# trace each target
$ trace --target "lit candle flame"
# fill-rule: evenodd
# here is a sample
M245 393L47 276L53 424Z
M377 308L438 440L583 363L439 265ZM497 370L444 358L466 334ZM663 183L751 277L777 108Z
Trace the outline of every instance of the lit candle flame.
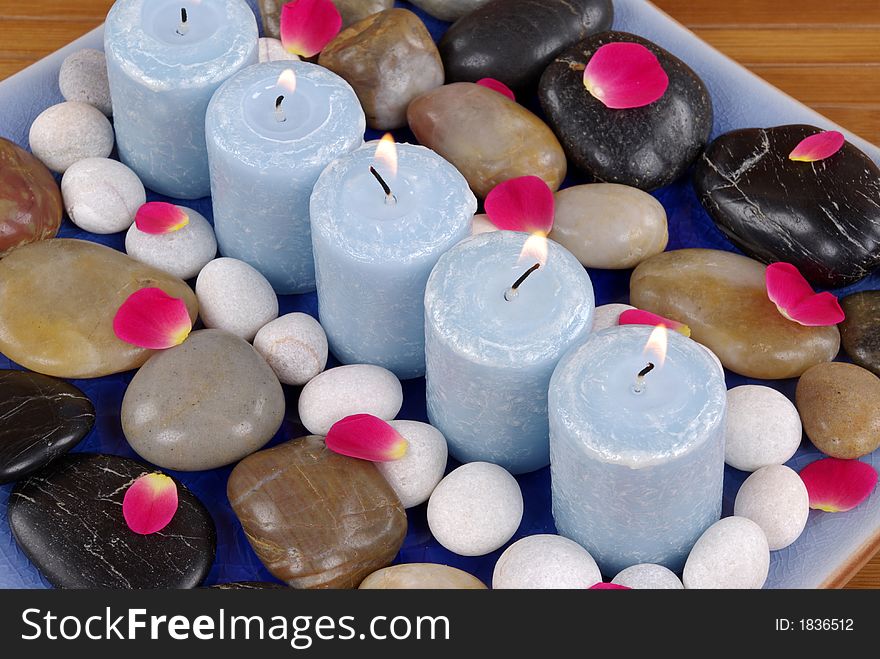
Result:
M541 232L535 232L529 236L524 245L518 260L518 265L524 265L537 263L543 266L546 264L548 256L548 242L545 234Z
M283 71L278 78L277 85L278 86L286 90L292 95L295 91L297 82L295 72L291 69L288 68Z
M644 354L649 361L655 364L657 368L662 367L666 359L668 340L668 329L662 324L656 327L652 332L645 346Z
M394 183L396 179L398 171L398 151L393 137L390 133L386 133L380 141L375 152L374 160L377 164L381 164L387 176L390 180L389 183Z

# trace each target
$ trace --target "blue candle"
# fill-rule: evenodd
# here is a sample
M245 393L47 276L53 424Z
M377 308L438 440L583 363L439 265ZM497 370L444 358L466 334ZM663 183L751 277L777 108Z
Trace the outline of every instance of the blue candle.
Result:
M253 65L231 78L217 91L208 108L206 123L215 229L221 254L245 261L262 273L280 295L315 291L315 277L310 228L309 200L317 178L330 161L362 145L366 119L356 95L348 83L327 69L306 62L278 61Z
M576 258L556 242L515 232L495 231L468 238L441 257L431 274L425 294L427 407L429 419L447 438L451 455L462 462L483 461L496 463L516 474L537 470L549 463L547 394L550 377L559 359L569 348L583 341L591 331L595 298L589 276ZM530 275L512 292L512 285L528 271Z
M425 375L424 293L429 274L441 255L470 233L470 224L478 203L463 176L448 162L428 148L406 144L395 145L389 136L380 143L371 143L331 164L320 176L311 199L312 236L316 268L319 315L334 355L344 363L368 363L383 366L403 380Z
M244 0L117 0L107 16L104 38L117 144L120 159L137 173L147 188L175 198L194 199L209 195L210 187L205 138L205 112L213 93L229 76L258 60L258 28L253 12Z
M720 518L724 461L724 426L727 394L722 371L703 347L676 332L642 326L622 326L599 331L561 360L550 383L549 408L553 514L559 533L582 544L591 554L608 576L637 563L658 563L678 572L699 535Z

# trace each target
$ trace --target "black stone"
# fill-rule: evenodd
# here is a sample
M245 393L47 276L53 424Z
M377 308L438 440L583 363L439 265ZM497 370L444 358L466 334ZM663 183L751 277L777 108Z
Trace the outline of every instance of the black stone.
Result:
M694 185L703 205L718 227L745 253L767 263L782 261L794 264L812 284L822 287L837 287L857 282L880 265L880 170L865 154L848 142L832 157L812 163L791 161L788 156L798 143L822 129L806 125L786 125L770 128L741 129L721 135L707 148L694 172Z
M880 376L880 290L873 290L856 293L843 298L840 302L846 316L845 321L839 325L843 347L854 363L867 369Z
M486 76L503 82L520 94L532 91L547 64L562 50L591 34L610 29L613 16L613 6L611 0L493 0L463 17L450 27L439 44L439 50L444 64L447 82L474 82Z
M218 584L208 587L212 589L225 590L253 590L276 589L287 589L287 587L278 583L266 582L245 581L243 582L234 582Z
M122 514L122 501L129 485L143 474L157 471L144 463L116 456L89 454L68 454L57 459L44 469L17 484L10 497L8 509L9 524L20 547L51 584L61 588L109 588L113 589L194 588L205 578L214 559L216 543L215 528L210 515L195 495L178 482L179 509L169 525L159 532L149 535L137 535L129 529Z
M89 433L95 423L95 411L91 402L78 388L61 380L30 372L0 369L0 484L11 482L31 474L74 447Z
M686 64L652 42L632 34L621 32L605 32L588 38L560 55L548 66L541 79L539 97L549 123L559 138L570 160L580 169L599 181L624 184L650 191L670 183L682 176L704 148L710 135L713 118L712 103L704 83ZM655 54L669 79L668 89L660 99L646 106L627 109L610 109L589 93L583 83L584 67L599 47L612 42L632 42L644 45Z

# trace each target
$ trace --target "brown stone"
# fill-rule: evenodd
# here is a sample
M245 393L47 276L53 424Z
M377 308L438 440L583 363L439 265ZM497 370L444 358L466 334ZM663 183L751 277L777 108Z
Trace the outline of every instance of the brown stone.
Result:
M295 588L356 588L367 575L391 563L401 546L407 529L406 514L394 491L372 463L336 454L326 448L323 437L306 436L251 455L237 465L230 476L227 487L228 498L255 552L272 574Z
M63 212L62 198L58 185L49 170L38 159L9 140L0 138L0 259L18 246L54 237L61 224Z
M0 352L28 369L48 375L71 378L92 378L133 369L142 365L154 352L124 342L116 337L113 328L113 319L118 309L131 293L142 288L157 287L174 297L184 299L192 319L197 318L198 306L195 295L183 280L134 260L122 253L105 246L81 240L53 239L21 247L0 261Z
M391 566L380 570L368 576L360 585L359 589L486 589L485 585L474 576L462 570L441 564L423 563L411 563Z
M393 7L393 0L333 0L342 17L342 24L344 28L372 14ZM292 0L258 0L264 29L266 36L280 38L280 16L282 6Z
M851 364L834 362L815 366L806 371L799 380L796 391L796 403L807 436L820 451L833 457L844 459L854 459L868 454L880 447L880 378L864 368Z

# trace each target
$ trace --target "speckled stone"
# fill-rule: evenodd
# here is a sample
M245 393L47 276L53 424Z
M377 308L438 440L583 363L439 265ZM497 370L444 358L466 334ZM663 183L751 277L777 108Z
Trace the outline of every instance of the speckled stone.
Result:
M746 377L773 379L797 377L813 365L832 360L838 354L840 338L836 327L805 327L783 317L767 296L763 265L749 258L729 252L705 249L684 249L663 253L646 260L635 269L630 282L630 302L637 307L688 324L692 331L692 338L712 350L727 368Z
M207 264L213 260L217 252L217 241L212 227L205 217L193 209L180 206L188 216L189 220L188 224L179 230L164 234L151 234L140 231L136 224L132 224L125 236L125 250L131 258L186 280L196 277Z
M880 447L880 378L869 371L856 365L836 362L816 365L805 373L798 382L796 393L796 404L807 436L820 451L833 457L844 459L854 459L868 454Z
M0 259L18 246L54 237L60 226L63 215L62 199L59 188L50 171L34 156L9 140L0 138Z
M798 473L784 465L770 465L757 470L747 478L740 488L735 499L734 515L750 519L759 525L765 533L770 551L782 549L793 543L803 533L809 514L809 496L805 485Z
M531 91L545 68L559 52L591 34L609 29L612 23L613 9L611 0L492 0L461 19L446 32L439 46L447 72L448 82L474 82L485 77L498 79L519 92Z
M816 286L837 287L854 283L876 269L880 262L880 169L861 151L849 143L831 157L815 163L794 162L787 157L799 142L823 129L806 125L787 125L767 129L757 128L732 131L715 139L698 162L694 175L694 186L702 203L718 227L745 253L766 263L782 261L794 264L806 278Z
M183 344L157 353L139 370L125 392L121 410L122 429L131 447L144 458L164 468L186 471L208 470L233 463L261 448L271 439L281 425L285 410L284 392L273 372L252 346L240 338L220 330L201 330L192 333Z
M326 366L329 351L327 336L319 322L309 315L302 313L292 313L280 317L268 323L261 328L254 339L254 347L268 363L283 384L302 386L322 372Z
M495 565L492 581L492 589L586 589L603 579L594 558L585 549L570 539L561 536L548 534L539 534L523 538L510 545L501 555Z
M30 372L0 369L0 460L0 484L17 480L31 474L74 447L91 431L95 421L95 410L90 400L79 389L63 381Z
M179 507L170 524L156 534L140 535L129 530L122 515L122 502L127 489L139 476L156 471L148 465L131 459L107 455L69 454L54 461L45 469L18 484L10 497L8 513L10 526L18 544L51 584L59 588L152 589L195 588L205 578L214 560L216 540L214 524L209 513L193 493L177 481Z
M445 565L429 563L409 563L390 566L377 571L367 577L360 585L359 589L425 589L429 590L462 589L478 589L485 590L486 586L474 576L462 570Z
M656 564L642 563L624 569L613 578L611 583L634 589L683 589L684 587L680 579L670 570L664 566Z
M571 160L577 167L600 181L624 184L651 191L681 177L707 144L713 121L712 103L706 86L686 64L652 42L625 32L604 32L588 38L560 55L547 68L541 79L539 94L542 107ZM586 90L582 80L585 66L600 47L611 42L639 43L655 53L669 79L669 86L662 98L647 106L622 110L608 108Z
M378 469L395 491L404 508L411 508L427 501L433 491L444 476L448 455L446 439L440 431L426 423L406 420L393 420L388 423L408 441L407 453L400 459L387 462L375 463Z
M342 17L344 28L374 13L390 8L394 4L393 0L333 0ZM280 16L282 6L291 0L259 0L259 4L265 33L271 37L280 38Z
M279 39L270 37L261 37L258 43L258 57L260 63L275 61L297 61L301 59L298 56L285 50L282 43Z
M71 165L64 174L61 184L61 190L67 215L80 228L96 234L111 234L126 230L132 225L137 211L146 201L145 188L136 174L121 162L106 158L86 158Z
M845 297L840 302L846 316L844 322L839 325L843 347L854 363L872 371L875 375L880 375L880 291L863 291Z
M108 117L112 115L112 105L108 79L106 59L103 52L95 49L82 49L71 54L63 61L59 75L59 85L61 93L65 100L82 102L93 106L99 110Z
M623 185L599 183L573 186L555 193L555 215L553 227L549 237L563 245L586 267L609 269L626 269L634 267L644 260L664 251L668 242L667 216L663 206L652 196L636 188Z
M780 465L788 461L795 453L800 445L802 437L802 425L797 409L787 397L775 389L760 385L742 385L728 390L725 441L725 462L736 469L751 472L770 465Z
M230 476L227 487L228 497L249 541L260 559L273 575L295 588L355 588L371 573L391 563L401 546L407 529L406 515L394 492L372 463L339 455L326 448L322 437L307 436L255 454L238 463Z
M31 151L52 171L63 173L75 162L89 157L104 158L109 157L114 145L114 132L111 124L101 111L90 105L74 101L68 101L50 107L37 116L30 128L29 141Z
M513 536L519 526L523 512L523 501L519 484L503 467L485 462L472 462L459 467L446 476L435 488L428 502L427 517L429 527L436 540L446 549L464 556L482 556L500 548Z
M636 308L626 304L613 303L596 307L595 311L592 331L596 332L619 325L619 316L625 311L634 309Z
M249 341L253 340L258 332L264 325L278 317L279 309L277 297L271 285L261 273L247 263L233 258L224 257L213 260L201 269L195 287L196 294L199 300L201 317L206 327L221 329Z
M113 319L119 307L133 292L146 287L159 287L171 296L183 299L194 322L199 311L196 297L186 283L164 272L140 263L111 248L86 241L58 238L21 247L0 261L0 352L24 367L44 374L70 378L91 378L130 370L141 366L154 352L124 342L116 337L113 328Z
M413 100L407 111L409 125L419 142L438 153L453 164L462 173L477 196L483 198L499 183L518 176L533 175L542 179L555 191L564 179L567 166L564 151L553 133L538 117L503 95L480 85L463 82L443 86L426 93Z
M764 584L769 572L770 555L767 539L761 527L750 519L735 516L721 519L704 532L692 549L684 568L683 583L686 589L760 589Z

